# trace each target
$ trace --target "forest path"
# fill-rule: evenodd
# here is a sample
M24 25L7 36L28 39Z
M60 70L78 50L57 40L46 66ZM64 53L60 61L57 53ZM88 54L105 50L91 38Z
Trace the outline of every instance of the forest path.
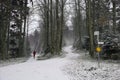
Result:
M68 53L69 53L71 54L66 54L66 56L62 57L58 57L45 60L36 60L32 58L31 58L26 62L18 64L6 66L4 67L0 67L0 80L69 80L68 76L63 73L63 69L65 65L69 63L72 57L76 57L78 56L77 54L75 55L72 53L71 46L68 46L64 48L64 51Z

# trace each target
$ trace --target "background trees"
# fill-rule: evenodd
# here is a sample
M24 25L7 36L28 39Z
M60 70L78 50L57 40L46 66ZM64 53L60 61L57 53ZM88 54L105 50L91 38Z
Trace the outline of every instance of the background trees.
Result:
M0 45L0 59L5 59L11 57L19 57L24 56L24 51L23 53L24 49L23 51L24 47L24 43L26 31L26 17L28 14L29 7L28 9L27 4L28 3L27 0L8 0L6 1L0 0L0 26L1 24L0 29L0 42L1 40Z
M81 34L82 29L81 31L83 24L82 25L83 19L81 14L82 14L81 0L75 0L74 3L75 3L74 6L74 21L73 19L74 28L73 26L74 32L74 37L75 35L74 40L74 46L73 47L77 49L82 49L82 45L79 44L82 44L81 39L82 34L81 36L82 32Z
M42 34L42 38L45 40L41 41L44 43L44 48L43 48L45 51L45 48L49 47L51 53L53 54L60 53L63 39L63 35L67 35L66 34L64 31L65 28L65 30L68 29L69 31L70 26L66 28L66 19L72 23L73 31L72 30L74 37L74 42L73 47L78 50L81 50L83 46L83 40L84 36L89 36L89 52L92 58L93 56L94 58L94 53L96 45L97 45L96 41L96 37L94 35L94 31L99 31L100 33L100 38L102 41L103 35L103 33L107 30L111 31L110 32L110 33L114 33L116 29L115 26L116 24L117 26L116 20L117 16L114 15L119 11L116 5L116 8L114 8L113 1L115 4L117 0L116 1L106 0L73 0L75 1L67 0L54 0L56 1L48 0L37 0L39 4L39 13L42 23L41 31L43 35ZM67 14L67 15L71 15L71 18L67 18L69 17L65 15ZM66 12L68 11L70 12L69 14ZM69 8L70 6L72 8ZM112 21L113 25L111 23ZM65 34L62 33L64 32ZM114 27L115 29L114 31ZM68 6L69 4L69 7ZM69 9L66 9L67 8ZM43 36L44 35L46 36Z
M76 43L74 43L74 47L77 49L81 49L77 47L83 46L82 45L81 41L82 39L84 37L80 35L83 34L83 29L85 32L85 30L87 31L85 35L87 34L89 37L90 38L89 41L90 45L89 43L90 48L89 46L89 52L92 57L94 57L94 53L96 45L97 45L96 41L96 37L94 35L94 31L99 31L100 33L100 40L103 40L103 34L107 31L109 31L110 34L114 34L113 35L118 33L117 29L120 19L119 21L119 17L118 15L116 16L119 12L118 7L119 9L118 4L119 4L118 0L87 0L83 1L82 0L78 1L80 0L75 0L75 3L73 4L77 4L73 7L75 8L75 12L74 15L77 16L73 18L73 24L74 32L76 37L74 38ZM85 11L86 14L85 18L83 13L77 13L80 12L81 12L83 11ZM83 20L86 19L86 23L85 27L84 24ZM84 6L83 8L83 10L81 6L84 4L87 7L85 8ZM82 4L78 3L82 1L82 2L84 3ZM82 27L84 26L84 28L81 29L81 27ZM84 8L86 9L84 10ZM82 19L83 17L84 19ZM81 36L81 40L80 39ZM79 17L80 16L82 17Z
M63 29L65 24L64 21L64 10L65 4L67 0L55 0L57 1L49 0L38 0L39 9L41 14L39 14L43 22L42 23L43 28L42 26L41 30L43 33L42 38L44 39L43 44L44 42L42 49L44 49L44 51L48 48L49 48L49 52L54 55L55 54L60 54L60 53L62 49L62 44L63 38L62 40L63 36L62 38L63 33Z
M118 34L120 31L119 32L120 27L119 26L120 22L120 18L119 14L120 12L120 8L119 4L120 4L119 0L69 0L36 0L37 2L37 7L35 7L35 10L36 8L39 15L40 22L39 20L40 32L36 29L35 35L39 36L36 40L34 44L38 44L36 48L34 47L38 52L40 51L44 51L48 50L47 54L49 52L54 55L59 54L61 53L62 47L65 43L63 42L66 40L62 39L69 34L65 32L70 32L71 36L73 36L74 40L73 47L78 50L81 50L83 45L83 37L85 36L89 36L89 52L92 57L94 57L94 51L95 47L97 44L95 40L94 31L99 31L100 33L100 37L101 41L103 39L103 35L106 30L110 32L112 34ZM6 1L0 0L0 56L1 54L0 59L5 59L10 57L10 56L14 57L18 57L25 56L26 54L26 41L27 22L27 18L29 14L28 0L8 0ZM67 22L71 23L71 25L70 26ZM29 1L33 4L32 0Z
M0 57L1 59L5 59L7 55L6 53L8 52L6 52L7 48L7 44L6 46L7 38L7 34L6 36L8 25L9 27L8 23L9 25L9 18L8 20L9 16L10 12L9 14L10 11L8 11L10 6L9 4L8 6L9 1L4 2L4 1L1 0L0 3L0 20L1 18L0 23ZM3 55L3 53L4 53L4 54Z

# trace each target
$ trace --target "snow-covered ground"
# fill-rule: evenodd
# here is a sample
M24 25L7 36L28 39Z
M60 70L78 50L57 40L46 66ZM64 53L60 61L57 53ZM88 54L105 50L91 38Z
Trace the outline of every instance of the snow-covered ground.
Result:
M0 67L11 65L21 63L25 62L30 58L23 57L21 58L14 58L6 60L7 61L0 60Z
M63 56L49 59L45 60L35 60L32 58L31 58L26 62L12 65L1 67L0 68L0 80L120 80L120 64L118 63L111 62L105 61L101 61L100 67L99 69L97 61L90 58L89 57L88 55L82 52L79 54L76 53L72 51L71 46L68 46L64 48L64 51L67 52L66 56Z
M99 65L97 60L93 59L91 59L89 55L84 53L85 52L80 52L80 53L81 54L76 57L72 57L72 58L69 64L65 65L66 67L62 70L67 74L69 74L69 79L72 80L120 80L120 65L119 61L107 60L100 60L99 63L100 61ZM75 53L72 55L76 54L78 53L76 53L71 51L71 53ZM69 49L68 47L67 49Z

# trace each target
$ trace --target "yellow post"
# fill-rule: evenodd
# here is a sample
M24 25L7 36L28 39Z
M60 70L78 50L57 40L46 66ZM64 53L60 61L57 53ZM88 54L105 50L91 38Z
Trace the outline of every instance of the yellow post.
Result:
M101 52L101 48L99 47L97 47L96 50L97 52Z
M100 46L96 47L96 49L98 57L98 67L100 67L100 57L99 53L101 52L101 48L99 47Z

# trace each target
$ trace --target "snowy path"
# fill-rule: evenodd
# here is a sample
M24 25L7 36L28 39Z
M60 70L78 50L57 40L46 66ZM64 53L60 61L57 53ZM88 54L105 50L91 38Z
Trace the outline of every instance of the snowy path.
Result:
M69 58L73 57L72 56L71 54L71 56L67 54L69 56L62 58L56 58L45 60L41 60L37 61L31 58L27 61L28 62L12 65L10 65L5 67L1 67L0 70L0 80L69 80L67 76L64 74L62 70L63 66L69 62ZM70 47L68 47L64 49L69 53L69 52L71 53ZM74 56L75 57L78 55Z
M88 55L83 52L80 52L78 55L76 52L72 52L71 46L68 46L64 48L64 51L67 52L66 56L56 57L58 58L53 58L46 60L37 60L39 61L32 59L34 58L30 58L27 62L13 65L6 66L4 67L0 67L0 80L120 80L120 64L118 63L113 63L106 61L101 61L99 69L98 64L96 60L91 59Z

